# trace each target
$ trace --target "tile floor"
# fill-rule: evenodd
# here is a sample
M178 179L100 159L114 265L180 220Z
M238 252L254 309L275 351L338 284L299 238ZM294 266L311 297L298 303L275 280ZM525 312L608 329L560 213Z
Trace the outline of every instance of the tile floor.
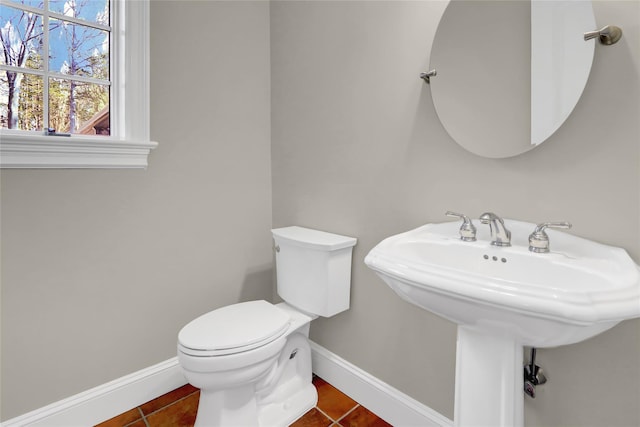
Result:
M194 425L199 398L199 390L188 384L97 425L96 427L190 427ZM383 427L392 426L319 377L314 376L313 382L318 391L318 401L317 406L309 411L291 426L296 427Z

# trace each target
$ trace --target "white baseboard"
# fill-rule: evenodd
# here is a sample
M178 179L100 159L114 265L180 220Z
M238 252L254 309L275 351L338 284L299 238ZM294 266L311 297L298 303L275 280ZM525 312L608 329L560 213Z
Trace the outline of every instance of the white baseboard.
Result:
M316 343L311 342L313 372L361 404L392 425L406 427L412 426L429 427L453 427L453 421L427 406L419 402L329 351Z
M1 427L59 427L92 426L122 413L186 384L176 357L46 406L2 423ZM435 411L376 378L319 345L311 341L313 371L326 380L391 424L404 427L414 426L427 427L453 427L452 421Z
M32 426L37 427L58 427L93 426L186 384L186 380L181 371L176 357L70 397L30 412L21 416L2 422L2 427Z

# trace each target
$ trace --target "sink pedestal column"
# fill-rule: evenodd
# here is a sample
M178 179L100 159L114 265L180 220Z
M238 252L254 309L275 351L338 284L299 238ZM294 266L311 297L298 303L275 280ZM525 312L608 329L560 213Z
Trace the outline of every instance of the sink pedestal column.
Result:
M524 423L523 369L523 346L512 337L501 336L480 331L471 326L459 325L457 332L457 343L455 389L454 425L458 427L480 426L487 427L522 427Z

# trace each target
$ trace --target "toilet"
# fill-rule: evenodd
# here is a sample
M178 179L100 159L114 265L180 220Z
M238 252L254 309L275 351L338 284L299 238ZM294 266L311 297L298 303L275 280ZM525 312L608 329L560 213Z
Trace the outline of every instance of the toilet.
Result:
M187 381L201 391L195 427L221 426L288 426L317 404L317 392L312 383L311 352L308 339L310 322L319 316L330 317L348 309L350 302L351 263L352 249L358 240L354 238L296 226L272 229L275 246L277 290L284 302L275 305L263 300L243 302L216 309L197 318L182 328L178 335L178 361Z

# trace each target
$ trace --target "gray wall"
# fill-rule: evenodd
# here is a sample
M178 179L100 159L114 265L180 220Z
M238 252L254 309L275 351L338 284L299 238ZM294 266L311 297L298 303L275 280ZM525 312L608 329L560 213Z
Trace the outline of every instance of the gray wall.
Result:
M625 38L617 46L597 49L593 72L586 93L568 122L544 146L514 159L486 160L465 152L450 139L436 118L428 89L416 76L428 66L431 42L444 2L280 2L268 3L152 1L152 136L161 146L151 154L149 171L2 171L2 420L15 416L174 356L178 328L202 312L237 301L271 296L271 226L298 224L359 237L354 256L352 309L333 318L314 321L312 339L445 415L452 417L456 326L400 301L362 262L368 250L384 237L432 221L441 221L447 208L476 215L486 210L531 222L562 219L573 221L575 234L623 247L640 262L639 80L640 54L638 1L596 3L597 25L616 24L624 28ZM629 321L585 343L538 352L550 381L526 407L527 425L639 425L640 321ZM188 49L201 65L184 69L175 66L176 49ZM272 111L271 154L269 142L269 107Z
M587 89L573 114L559 131L537 149L515 158L496 160L480 158L461 149L447 134L436 117L429 88L416 77L428 67L431 42L445 3L425 2L274 2L271 11L273 225L298 224L359 237L354 256L351 310L330 319L319 319L312 324L311 339L445 415L453 417L455 326L399 300L362 262L368 251L384 237L430 222L447 220L443 214L448 209L476 216L489 209L505 217L530 221L571 220L574 234L625 248L636 261L640 261L640 72L639 2L595 2L597 25L621 25L626 36L613 47L596 46L596 55ZM600 336L577 345L539 351L538 360L548 373L549 383L539 389L538 399L526 401L526 425L640 426L640 320L626 321ZM492 75L486 71L477 75L478 85Z
M2 242L2 419L7 419L173 357L178 330L191 319L213 308L246 299L272 297L271 209L269 87L269 3L260 2L153 2L151 6L151 135L160 145L151 155L148 171L102 170L2 170Z

